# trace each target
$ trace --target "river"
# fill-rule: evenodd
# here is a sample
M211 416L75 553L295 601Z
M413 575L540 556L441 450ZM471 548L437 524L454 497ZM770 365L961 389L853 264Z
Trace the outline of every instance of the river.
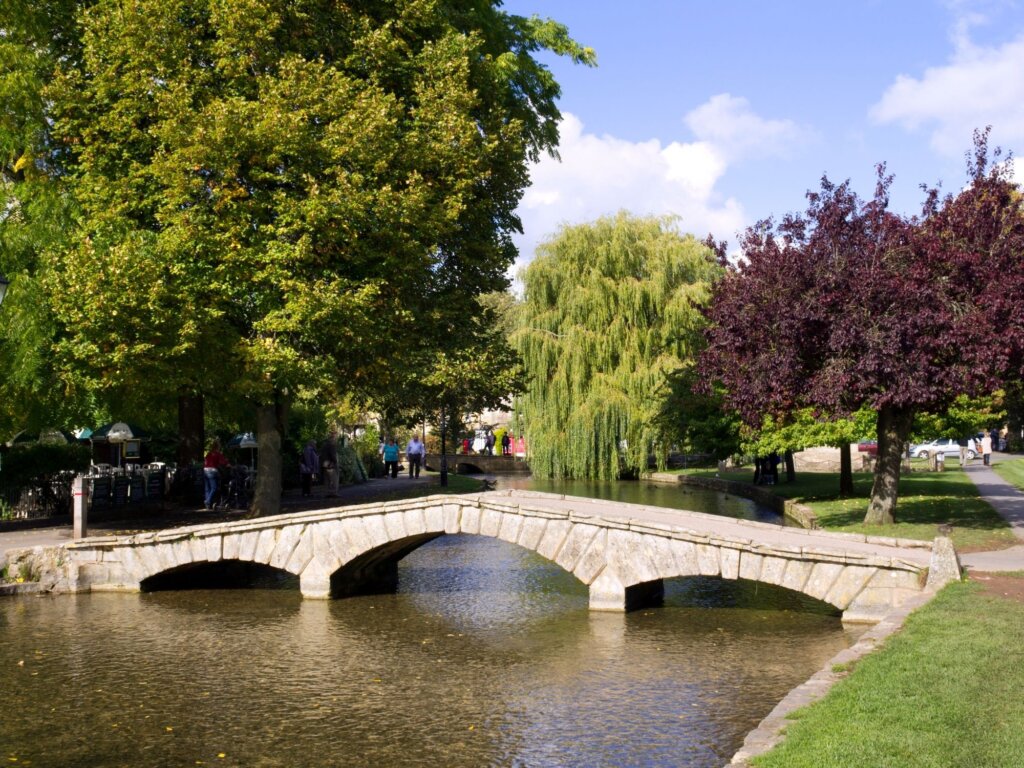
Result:
M484 537L448 536L424 545L401 562L398 593L321 602L301 599L293 582L267 582L257 588L0 599L0 758L12 766L721 766L787 691L807 678L856 636L808 598L752 584L705 579L667 581L665 606L623 615L588 612L586 588L549 561L513 545Z

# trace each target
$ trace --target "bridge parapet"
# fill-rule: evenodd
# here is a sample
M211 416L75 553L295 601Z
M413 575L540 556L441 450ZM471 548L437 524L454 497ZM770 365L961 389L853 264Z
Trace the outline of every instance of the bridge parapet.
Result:
M942 585L927 579L933 552L929 543L789 528L690 512L521 491L502 491L464 496L446 495L189 527L127 536L86 539L68 545L66 590L144 590L146 580L159 574L230 560L267 565L298 576L302 593L307 598L326 598L395 588L398 561L412 550L443 534L488 535L527 548L554 562L589 586L591 609L621 611L659 600L664 579L682 576L710 576L757 581L801 592L837 607L848 621L876 621L909 597Z

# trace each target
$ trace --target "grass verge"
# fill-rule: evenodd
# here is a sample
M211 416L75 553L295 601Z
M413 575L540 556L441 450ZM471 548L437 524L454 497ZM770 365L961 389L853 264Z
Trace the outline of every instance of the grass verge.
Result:
M992 469L999 476L1019 489L1024 491L1024 459L1014 459L993 464Z
M824 699L795 713L784 742L770 752L752 761L762 768L807 768L895 766L1002 767L1020 766L1024 749L1024 708L1020 704L1020 691L1024 689L1024 604L981 594L978 584L954 583L945 588L932 602L909 617L903 629L887 641L883 649L860 660L848 678L839 682Z
M866 473L854 473L854 495L848 498L838 497L839 474L835 472L799 472L794 482L783 482L771 488L775 493L810 507L824 529L925 540L933 539L937 534L937 525L948 524L953 526L952 538L958 551L965 552L1001 549L1017 544L1011 528L979 494L975 485L965 473L957 468L950 468L941 473L917 472L901 476L895 524L891 526L870 526L863 523L869 500L873 475ZM726 479L750 483L752 472L723 474Z

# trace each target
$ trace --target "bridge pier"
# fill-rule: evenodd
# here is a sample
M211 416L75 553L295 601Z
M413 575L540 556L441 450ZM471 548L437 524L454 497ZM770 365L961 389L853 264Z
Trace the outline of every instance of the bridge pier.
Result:
M626 587L622 585L617 576L607 570L590 585L589 608L594 611L627 612L642 608L660 606L664 598L664 583L662 578Z

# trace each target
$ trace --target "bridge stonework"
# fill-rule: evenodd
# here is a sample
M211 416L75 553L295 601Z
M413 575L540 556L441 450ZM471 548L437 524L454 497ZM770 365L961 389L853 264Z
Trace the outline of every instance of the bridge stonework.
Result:
M296 575L304 598L328 598L369 591L395 589L398 560L421 545L445 533L492 536L534 551L564 568L589 587L592 610L624 611L659 600L666 577L709 576L765 582L809 595L839 608L846 621L876 622L906 599L942 585L937 578L928 579L929 570L953 579L952 569L934 567L931 544L793 529L702 514L520 491L501 491L461 496L447 495L197 526L125 536L83 539L66 545L64 590L143 590L149 577L212 563L232 560L266 565Z

